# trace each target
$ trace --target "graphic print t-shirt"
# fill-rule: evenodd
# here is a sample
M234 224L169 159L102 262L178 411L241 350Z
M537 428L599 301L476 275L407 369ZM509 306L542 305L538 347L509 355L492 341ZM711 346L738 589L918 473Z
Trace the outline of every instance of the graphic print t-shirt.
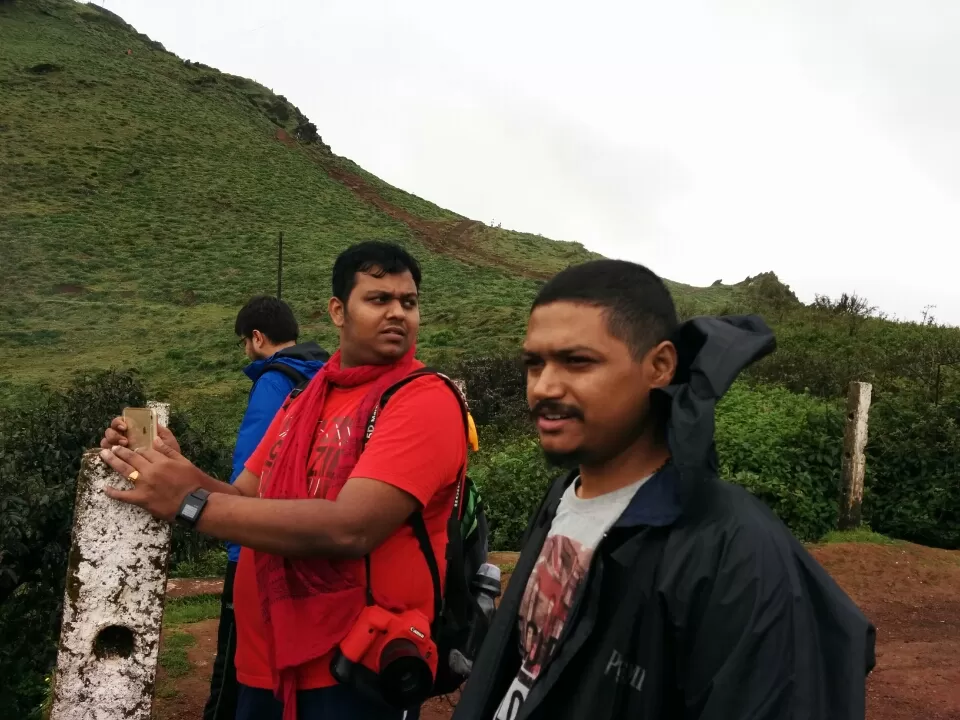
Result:
M562 497L548 535L528 582L520 607L519 628L522 662L520 671L503 699L495 716L495 720L514 720L534 683L551 659L571 610L578 588L587 575L594 551L603 536L622 514L638 489L648 477L621 489L592 499L581 499L575 494L580 480L571 484Z
M466 445L460 404L443 381L435 377L420 378L399 389L384 409L371 438L351 476L370 478L398 487L416 498L424 508L423 515L441 571L445 574L446 526L452 507L459 472L466 462ZM431 618L433 614L433 587L429 570L410 527L404 526L373 551L371 558L371 582L377 603L392 610L419 609ZM273 688L273 673L269 659L253 553L249 548L242 548L235 581L234 601L237 636L236 665L238 681L249 687ZM362 398L372 386L366 385L354 389L332 388L314 436L314 447L307 475L310 493L314 497L334 470ZM267 483L289 420L282 409L245 467ZM301 690L334 686L329 655L298 668L298 683ZM291 404L290 413L296 412L296 403Z

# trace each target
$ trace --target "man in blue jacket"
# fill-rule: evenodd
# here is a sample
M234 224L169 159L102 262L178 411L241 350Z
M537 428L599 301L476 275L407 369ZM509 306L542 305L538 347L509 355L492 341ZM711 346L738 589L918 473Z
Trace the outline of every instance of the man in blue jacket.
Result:
M244 465L258 445L278 410L293 388L313 378L330 356L314 342L298 344L299 328L292 311L286 303L274 297L260 296L250 300L238 313L234 329L245 354L252 362L243 370L253 383L248 400L248 404L238 432L233 459L230 483L234 482L244 469ZM236 713L237 684L234 657L236 641L233 606L233 584L241 547L237 545L227 542L228 563L223 587L217 651L211 681L211 691L204 712L204 720L233 720Z

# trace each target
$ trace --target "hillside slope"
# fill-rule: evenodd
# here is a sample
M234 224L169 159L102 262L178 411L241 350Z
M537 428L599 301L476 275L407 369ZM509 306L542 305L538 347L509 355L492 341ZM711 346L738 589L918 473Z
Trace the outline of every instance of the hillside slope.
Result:
M64 0L5 1L0 4L0 239L4 280L0 292L0 394L32 380L59 381L67 370L129 365L143 370L155 391L194 406L208 393L242 399L241 357L231 330L236 310L251 294L275 292L277 236L284 232L284 295L302 320L304 336L332 344L332 330L324 320L332 259L346 246L362 239L389 238L406 244L424 265L422 349L431 357L515 351L536 283L566 265L594 257L580 245L487 227L391 187L330 150L295 105L254 82L178 58L107 10ZM726 287L704 289L701 299L709 303L737 291ZM680 296L695 295L693 289L675 286Z

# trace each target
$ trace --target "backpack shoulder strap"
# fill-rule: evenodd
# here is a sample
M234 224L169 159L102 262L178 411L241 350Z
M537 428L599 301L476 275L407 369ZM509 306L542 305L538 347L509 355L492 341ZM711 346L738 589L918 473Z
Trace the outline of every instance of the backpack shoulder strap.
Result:
M445 382L452 390L460 405L465 431L469 437L469 413L465 396L457 384L450 378L438 370L428 367L423 367L412 372L385 390L382 394L367 424L367 428L364 439L364 444L369 440L373 433L377 419L390 398L399 390L412 381L425 376L436 376Z
M294 386L282 405L281 410L286 411L294 399L305 390L309 383L311 378L292 367L283 363L276 362L268 364L265 368L263 372L274 371L280 372L293 381Z
M463 540L461 536L460 518L466 487L464 468L458 472L458 482L450 517L447 524L447 593L453 592L458 598L468 593L463 568ZM438 376L451 388L457 398L461 408L465 431L469 441L468 407L463 392L451 378L433 368L425 367L414 371L384 391L368 422L364 438L364 444L372 437L377 419L384 406L397 391L410 382L418 378L430 375ZM421 511L416 511L407 520L417 540L428 567L434 587L434 626L438 623L444 610L444 585L441 580L437 559ZM459 611L461 602L448 604L451 609ZM458 618L462 624L466 619Z
M264 368L263 373L271 371L279 372L284 375L293 382L295 389L301 385L305 386L309 380L306 375L290 365L277 361L267 364Z

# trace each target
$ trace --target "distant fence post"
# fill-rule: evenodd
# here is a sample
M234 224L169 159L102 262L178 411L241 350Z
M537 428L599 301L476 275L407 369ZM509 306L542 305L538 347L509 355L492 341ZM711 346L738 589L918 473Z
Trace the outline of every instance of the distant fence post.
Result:
M869 383L851 382L848 393L843 455L841 468L843 492L838 527L842 530L854 529L861 524L865 468L865 451L868 435L868 417L873 387Z
M141 508L109 499L103 492L104 486L133 487L104 463L96 450L85 453L78 478L71 550L68 565L64 607L50 720L150 720L158 657L171 537L171 525L153 518ZM169 404L150 402L163 426L169 425Z

